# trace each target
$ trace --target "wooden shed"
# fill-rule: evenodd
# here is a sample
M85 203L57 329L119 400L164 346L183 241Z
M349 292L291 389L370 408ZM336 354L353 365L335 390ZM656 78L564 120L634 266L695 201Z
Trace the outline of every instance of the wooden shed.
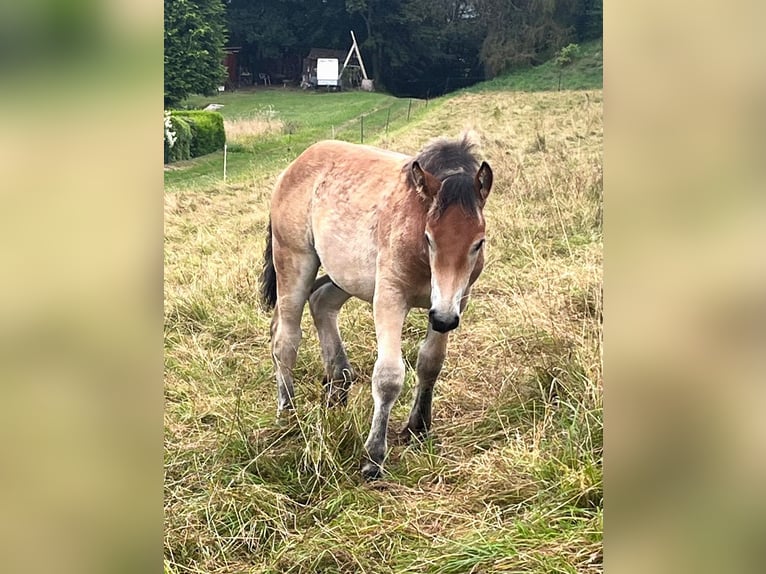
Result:
M229 89L239 87L241 79L240 76L240 69L238 61L238 55L241 51L241 47L238 46L234 47L224 47L224 65L227 71L227 77L226 84Z

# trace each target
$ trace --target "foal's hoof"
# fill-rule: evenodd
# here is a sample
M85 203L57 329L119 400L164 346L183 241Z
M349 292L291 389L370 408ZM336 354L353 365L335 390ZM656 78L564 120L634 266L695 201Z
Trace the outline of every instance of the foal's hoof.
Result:
M373 481L378 479L383 476L383 472L382 465L373 462L368 460L362 466L361 471L363 478L367 481Z
M340 406L345 406L347 403L349 389L352 383L351 379L344 375L345 378L341 378L337 377L331 380L327 375L325 375L322 382L326 395L326 403L329 407Z
M296 424L298 420L297 415L293 407L283 408L278 410L275 423L278 428L287 428L291 427Z
M348 391L341 389L333 389L328 391L326 395L326 403L328 407L345 407L347 403L348 395Z
M398 444L403 445L409 444L414 438L416 442L422 442L428 438L428 429L422 428L413 429L406 425L402 430L397 433L396 438Z

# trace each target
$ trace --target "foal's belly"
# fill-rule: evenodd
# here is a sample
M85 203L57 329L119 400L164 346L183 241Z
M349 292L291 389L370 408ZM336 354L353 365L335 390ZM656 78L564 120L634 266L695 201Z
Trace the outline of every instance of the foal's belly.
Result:
M337 252L333 253L327 251L323 254L320 248L316 248L325 271L336 285L351 295L368 302L372 302L375 288L375 264L374 255L371 263L365 254L350 252L345 253Z
M363 227L359 229L347 229L344 225L328 226L320 224L314 228L314 246L324 270L330 277L336 285L351 295L372 303L375 287L375 282L377 251L370 233Z
M314 247L325 273L342 289L351 295L368 302L372 302L375 293L378 253L377 243L374 235L376 228L369 214L362 214L355 218L340 219L335 212L325 212L322 217L315 217L313 224L313 239ZM408 273L404 271L406 267L399 271L403 276L397 278L402 286L402 296L410 308L429 308L431 292L430 276L419 273Z
M320 259L327 275L342 289L351 295L368 302L372 303L374 295L376 267L374 258L370 261L362 261L357 257L349 258L336 254L331 257L323 258L320 253ZM431 306L430 294L430 285L414 286L411 291L407 289L403 295L408 307L427 309Z
M359 247L354 248L338 246L334 241L321 241L314 244L325 272L339 287L351 295L368 302L372 303L375 290L377 252L371 248ZM431 296L430 281L420 284L411 284L403 290L402 296L410 308L429 308L431 304Z

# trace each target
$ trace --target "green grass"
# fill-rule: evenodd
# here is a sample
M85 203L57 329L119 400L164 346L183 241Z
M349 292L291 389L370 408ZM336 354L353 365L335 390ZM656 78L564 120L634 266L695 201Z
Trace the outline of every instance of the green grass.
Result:
M389 131L393 131L408 123L407 114L410 107L410 121L416 120L427 107L423 100L400 99L386 94L361 92L309 92L278 88L248 90L220 94L212 97L191 97L183 106L201 108L211 103L224 104L219 111L225 119L234 122L257 118L279 122L281 128L278 133L271 133L249 139L243 143L230 146L227 161L227 181L238 182L258 177L261 173L283 168L303 150L317 140L334 138L358 143L361 139L362 117L365 137L368 142L385 132L387 122ZM192 160L174 164L165 171L165 190L173 190L191 186L202 188L215 184L223 179L223 151Z
M601 287L602 91L525 92L494 90L456 94L419 108L410 120L375 131L377 144L412 154L433 136L454 135L470 124L483 138L483 155L493 167L495 182L485 210L488 231L487 262L456 336L451 337L446 364L435 389L433 435L422 443L390 447L384 480L369 485L360 478L359 466L372 409L370 379L376 356L371 306L352 299L341 312L340 328L358 378L345 409L323 408L318 340L307 311L304 316L302 344L295 371L298 408L294 421L275 422L276 391L269 349L269 315L259 305L257 293L271 190L281 167L314 139L327 136L328 118L351 127L338 133L350 139L362 112L371 126L383 124L387 107L406 113L407 101L376 94L312 94L273 89L191 101L224 103L228 120L246 120L270 104L281 121L295 122L295 131L242 139L241 164L225 184L218 175L220 155L204 156L166 174L165 229L165 573L388 573L603 572L601 546L603 523L602 456ZM404 389L391 414L395 429L405 421L413 395L413 366L426 326L425 313L412 311L404 328L403 352L408 369Z
M480 83L465 89L464 92L503 91L509 90L520 91L557 91L559 87L559 69L552 59L538 66L516 70L485 82ZM561 76L561 90L586 90L601 89L603 85L603 40L599 40L580 44L580 56L569 66L563 69Z
M255 88L223 93L211 97L196 96L190 97L183 103L184 107L200 108L214 102L225 105L219 111L224 117L230 119L247 117L253 113L271 107L277 109L280 115L299 124L317 127L341 123L370 109L390 104L395 98L386 94L357 91L335 92L307 91L277 88Z
M318 140L333 138L357 143L361 141L361 119L363 115L366 144L387 132L391 133L422 117L429 105L438 106L448 99L464 93L478 93L490 91L554 91L558 89L559 69L550 61L536 67L520 70L483 82L430 102L406 98L397 98L383 93L351 92L316 92L279 88L258 88L222 93L211 97L193 96L184 101L181 107L200 108L212 103L224 104L219 111L228 121L242 121L254 118L267 118L280 122L281 130L229 146L227 161L227 182L256 181L262 174L283 168L308 146ZM173 164L165 173L165 189L171 191L188 187L207 188L223 180L223 151L189 161ZM580 57L562 73L562 90L585 90L600 89L603 84L603 42L599 40L581 45Z

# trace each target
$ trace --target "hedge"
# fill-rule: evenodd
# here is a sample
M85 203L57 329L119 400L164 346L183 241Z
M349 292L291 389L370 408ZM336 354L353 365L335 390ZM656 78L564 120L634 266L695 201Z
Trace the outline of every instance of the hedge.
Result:
M176 118L185 120L188 124L191 130L191 139L189 153L192 158L211 153L223 149L225 142L225 134L223 120L223 116L217 112L198 110L184 111L186 110L177 110L171 112L171 118Z
M185 118L171 115L171 123L176 136L176 140L172 148L168 148L167 142L165 142L165 163L190 159L190 150L192 139L192 131L188 121Z

